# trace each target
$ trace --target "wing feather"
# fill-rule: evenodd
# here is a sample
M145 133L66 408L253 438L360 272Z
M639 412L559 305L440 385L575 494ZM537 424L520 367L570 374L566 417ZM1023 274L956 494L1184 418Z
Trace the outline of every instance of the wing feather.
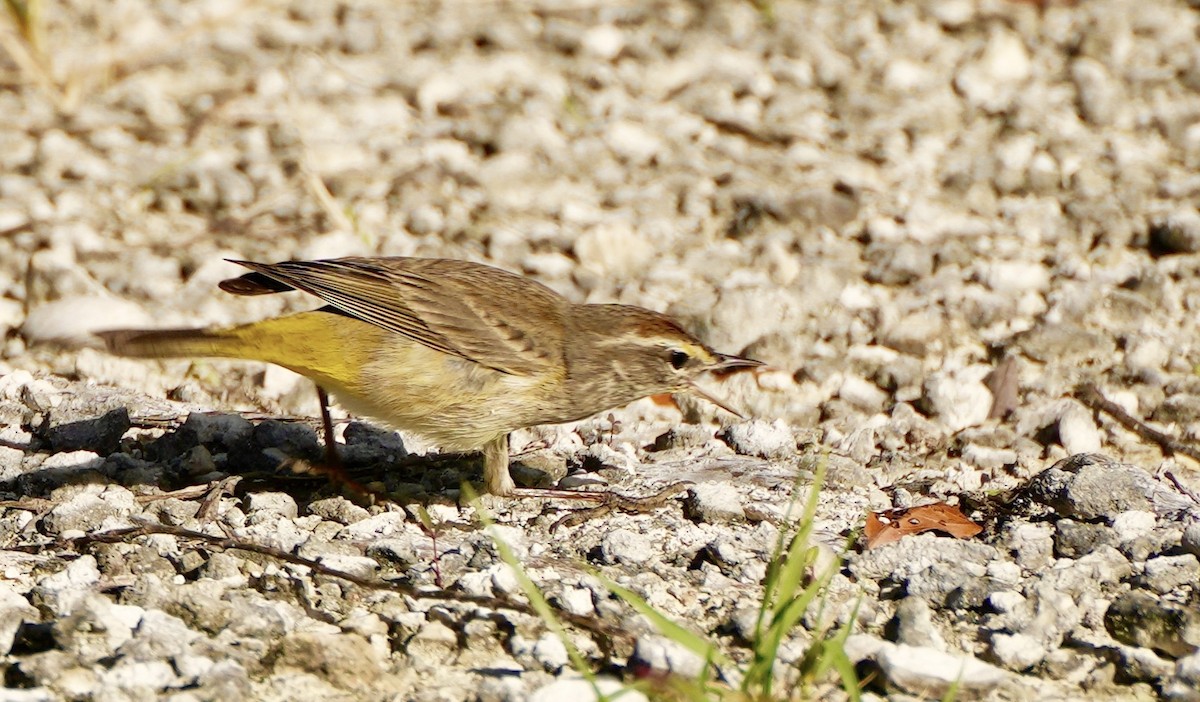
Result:
M255 272L222 284L223 288L239 293L249 286L235 282L260 275L285 286L313 294L341 312L396 333L441 352L452 354L508 374L529 375L560 366L563 338L562 317L568 300L537 282L496 268L458 260L395 257L387 258L349 258L267 264L245 261L233 261ZM263 285L260 278L252 278L256 294L276 291L275 287Z

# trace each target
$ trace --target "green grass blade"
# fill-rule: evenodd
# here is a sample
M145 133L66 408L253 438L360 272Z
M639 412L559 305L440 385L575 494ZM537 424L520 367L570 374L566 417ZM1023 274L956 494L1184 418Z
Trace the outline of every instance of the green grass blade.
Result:
M598 572L592 572L605 587L637 612L648 619L657 630L669 639L708 661L713 661L722 666L730 666L735 665L718 650L714 643L682 626L657 610L636 593L619 585Z
M529 576L509 546L492 531L490 535L501 560L511 568L518 583L533 609L546 625L563 643L573 667L591 686L597 700L607 702L614 698L603 693L598 686L594 672L568 636L565 628L555 614L553 608ZM495 523L479 501L478 496L469 485L464 484L462 488L467 499L474 507L485 527L492 527Z
M764 583L764 599L760 610L759 625L754 644L754 656L742 683L742 690L749 694L770 697L774 681L774 671L779 647L787 633L798 623L813 600L824 590L834 572L833 568L815 578L806 587L803 582L806 574L816 561L817 549L809 546L813 529L813 521L819 501L820 488L823 483L827 462L823 460L818 463L800 518L800 527L790 541L784 554L781 539L771 562L779 567L768 569L768 578ZM764 627L763 623L769 619L769 624Z

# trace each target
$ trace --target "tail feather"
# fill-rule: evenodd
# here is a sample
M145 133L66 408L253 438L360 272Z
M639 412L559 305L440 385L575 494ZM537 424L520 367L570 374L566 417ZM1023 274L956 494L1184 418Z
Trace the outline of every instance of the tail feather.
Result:
M360 370L370 360L373 350L388 347L387 333L372 324L318 310L269 319L233 327L153 330L123 329L95 333L112 354L142 358L207 357L238 359L273 363L295 371L332 390L356 387Z
M95 335L102 339L110 352L117 355L146 358L195 357L243 357L245 349L238 338L223 330L187 329L142 330L125 329L95 332Z

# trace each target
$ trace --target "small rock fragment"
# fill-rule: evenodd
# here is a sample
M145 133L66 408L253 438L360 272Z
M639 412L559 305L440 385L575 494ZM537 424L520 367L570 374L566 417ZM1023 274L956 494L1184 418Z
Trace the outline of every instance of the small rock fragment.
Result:
M637 638L630 664L645 666L651 670L663 673L671 673L688 679L697 677L706 665L704 659L675 641L660 635L644 635Z
M977 694L985 692L1005 683L1012 676L1007 671L979 660L970 655L945 653L932 648L911 646L902 644L883 647L876 657L876 661L889 682L910 693L933 697L943 697L951 687L956 687L960 696L966 693Z
M550 632L542 635L534 645L532 651L534 658L540 662L545 670L552 673L556 673L568 665L570 661L566 647L558 635Z
M1091 553L1103 545L1113 546L1120 542L1116 532L1111 528L1102 524L1083 523L1068 519L1060 519L1055 524L1055 554L1060 557L1077 558Z
M295 519L298 514L298 507L294 498L284 492L255 492L248 495L246 499L247 505L247 513L252 524L268 520L274 520L281 517L285 519Z
M909 596L900 601L896 608L897 642L913 646L927 646L940 650L945 650L946 642L933 624L932 617L932 611L927 602L919 597Z
M796 448L795 439L790 430L781 419L771 423L760 420L753 420L732 425L717 435L741 455L757 456L769 460L778 460L794 455Z
M1179 591L1185 587L1195 589L1200 582L1200 562L1194 554L1185 554L1176 556L1160 556L1147 560L1142 574L1137 581L1153 591L1162 594Z
M983 380L991 370L986 366L976 366L953 372L941 371L931 374L924 384L922 401L931 415L937 418L949 431L954 432L981 424L987 420L993 403L993 397Z
M685 512L689 518L697 522L724 523L744 520L745 512L741 497L737 489L730 483L700 483L689 488L689 495L684 504Z
M1104 617L1105 627L1114 638L1129 645L1150 648L1175 658L1192 655L1200 649L1200 613L1193 609L1166 603L1159 598L1142 591L1135 590L1121 595L1111 603Z
M602 562L609 564L639 565L651 559L657 551L645 535L622 528L618 528L605 535L600 547Z
M1031 636L1021 633L1011 634L997 633L992 636L991 644L993 654L1008 670L1021 671L1031 668L1041 662L1046 656L1048 652L1041 642Z
M528 702L561 702L567 700L574 702L599 702L596 693L597 688L606 699L619 699L623 702L648 702L648 698L642 692L628 688L617 680L607 677L602 677L595 680L595 689L592 683L581 678L560 678L534 691L528 698Z
M55 413L51 413L49 425L42 429L43 436L55 452L67 452L83 450L92 451L105 456L117 451L120 446L120 439L131 426L128 409L121 407L107 412L99 418L83 420L64 421L56 418Z

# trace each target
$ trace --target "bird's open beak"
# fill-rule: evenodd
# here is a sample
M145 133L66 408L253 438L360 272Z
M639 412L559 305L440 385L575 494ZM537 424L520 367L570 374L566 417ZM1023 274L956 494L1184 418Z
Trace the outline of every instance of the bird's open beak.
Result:
M708 368L709 371L730 371L741 369L760 367L765 366L765 363L752 359L723 354L716 354L717 361Z
M716 354L716 361L705 369L710 372L715 372L719 377L739 370L760 367L766 365L758 360L723 354ZM694 383L690 383L689 388L691 392L741 419L745 419L744 413L733 407L728 403L704 390Z
M702 389L694 383L690 383L688 388L690 392L736 416L741 419L746 419L745 415L740 411L732 407L731 405Z

